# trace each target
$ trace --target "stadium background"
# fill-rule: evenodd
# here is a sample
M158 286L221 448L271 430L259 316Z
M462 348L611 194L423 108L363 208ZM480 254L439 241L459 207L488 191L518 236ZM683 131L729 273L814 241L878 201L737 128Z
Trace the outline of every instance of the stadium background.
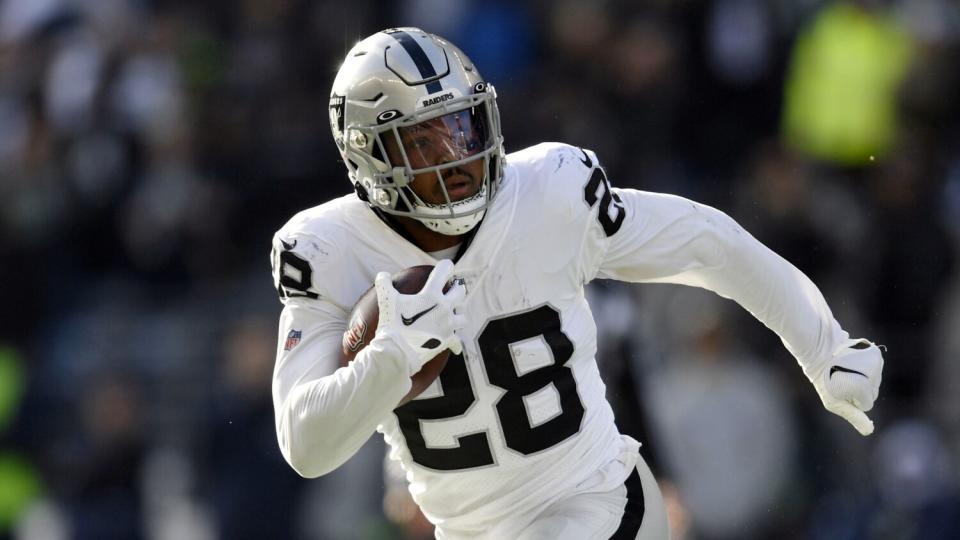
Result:
M597 1L432 0L324 2L301 0L6 0L0 4L0 539L413 538L429 533L414 516L392 471L382 469L382 443L374 441L343 469L319 480L303 481L282 463L275 441L269 390L279 306L272 288L268 257L271 234L294 212L350 190L327 126L327 96L339 61L356 40L386 26L418 25L459 43L498 89L508 151L549 139L596 149L615 185L676 193L720 207L818 282L846 329L889 346L874 435L866 439L822 408L812 388L774 336L731 303L692 289L598 283L589 289L601 331L600 361L623 429L640 437L668 495L676 539L960 539L960 331L960 7L950 0L855 1L783 0Z

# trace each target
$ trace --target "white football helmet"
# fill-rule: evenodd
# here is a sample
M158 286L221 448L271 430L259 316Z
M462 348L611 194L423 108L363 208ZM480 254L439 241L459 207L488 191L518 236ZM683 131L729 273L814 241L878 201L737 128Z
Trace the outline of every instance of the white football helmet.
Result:
M396 28L376 33L355 45L348 53L334 81L329 104L331 130L358 196L372 206L390 214L415 218L434 231L448 235L464 234L478 224L495 195L501 178L504 154L495 89L484 81L468 57L450 42L416 28ZM462 171L463 164L483 159L484 177L476 194L461 200L451 200L443 175ZM417 174L436 174L445 204L425 203L408 185ZM417 130L431 134L427 144L443 151L424 151L411 141Z

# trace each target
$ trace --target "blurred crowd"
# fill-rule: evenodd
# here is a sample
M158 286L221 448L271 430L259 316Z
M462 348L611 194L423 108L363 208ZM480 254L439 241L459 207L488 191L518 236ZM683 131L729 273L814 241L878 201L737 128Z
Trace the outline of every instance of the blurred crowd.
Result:
M622 430L637 436L665 488L675 539L933 540L960 537L960 6L951 0L420 0L339 2L300 0L5 0L0 3L0 539L423 538L433 535L404 495L402 477L384 466L382 442L374 440L340 471L318 480L304 481L283 463L275 440L270 389L279 309L267 261L271 235L295 212L350 190L328 129L327 96L341 58L357 40L383 27L415 25L448 38L466 51L497 89L508 152L549 139L595 149L615 186L676 193L719 207L816 281L846 329L888 347L875 434L867 439L822 409L815 393L775 336L733 304L696 289L595 283L589 292L600 330L599 360Z

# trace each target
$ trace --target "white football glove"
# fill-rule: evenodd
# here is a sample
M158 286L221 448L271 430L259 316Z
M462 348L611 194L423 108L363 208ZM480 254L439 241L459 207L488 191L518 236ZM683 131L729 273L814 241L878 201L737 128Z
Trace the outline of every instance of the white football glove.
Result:
M448 260L442 260L436 265L419 293L408 295L399 293L394 287L389 273L381 272L376 276L375 283L379 312L377 335L385 334L406 349L411 375L419 372L422 366L442 351L449 349L455 354L462 354L462 343L454 332L463 327L464 316L454 312L464 299L466 292L462 284L455 282L445 294L443 289L452 276L454 264Z
M808 374L820 398L827 410L842 417L855 427L859 433L865 436L873 433L874 425L864 412L871 410L878 395L884 361L880 350L876 345L865 339L849 339L834 351L831 359L823 364L816 372Z

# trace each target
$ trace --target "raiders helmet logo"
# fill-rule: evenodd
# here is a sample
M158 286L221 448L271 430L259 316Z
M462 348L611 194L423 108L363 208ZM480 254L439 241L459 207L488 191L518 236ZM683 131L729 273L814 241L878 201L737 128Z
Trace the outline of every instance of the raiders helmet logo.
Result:
M333 132L335 141L342 151L344 148L344 108L345 100L344 96L340 96L333 94L330 99L329 104L329 114L331 127Z

